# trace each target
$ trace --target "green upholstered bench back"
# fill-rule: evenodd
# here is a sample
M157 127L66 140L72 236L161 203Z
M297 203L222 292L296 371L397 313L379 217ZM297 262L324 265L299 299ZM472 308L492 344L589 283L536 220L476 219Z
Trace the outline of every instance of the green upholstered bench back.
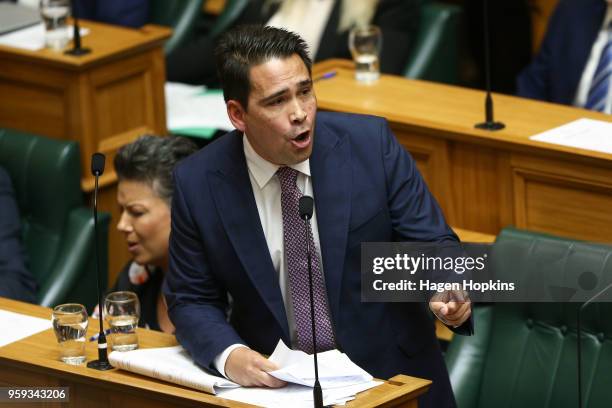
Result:
M477 407L577 407L576 319L579 303L499 303L479 308L475 312L475 325L476 335L472 338L455 337L449 348L447 359L451 380L460 408ZM612 248L602 245L591 244L507 228L498 236L492 258L496 264L499 278L510 276L528 279L530 275L550 272L552 267L565 285L579 287L578 278L585 272L592 272L605 285L612 280ZM612 407L612 303L593 303L583 312L583 395L588 407Z
M80 185L80 154L77 142L56 140L9 129L0 129L0 163L8 172L13 182L22 221L24 243L28 257L28 267L39 283L39 303L49 306L65 301L80 302L90 306L95 300L95 271L93 267L93 218L89 209L83 206L83 197ZM106 283L108 214L102 214L100 218L101 224L101 245L103 277Z

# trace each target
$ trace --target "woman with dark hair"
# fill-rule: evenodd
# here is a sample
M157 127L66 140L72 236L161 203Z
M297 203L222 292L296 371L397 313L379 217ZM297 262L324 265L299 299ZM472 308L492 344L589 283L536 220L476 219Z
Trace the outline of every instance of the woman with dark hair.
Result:
M114 165L118 178L117 202L121 210L121 216L116 228L125 235L129 251L133 258L120 273L114 286L111 291L131 291L137 294L141 304L140 326L171 333L175 330L168 317L166 305L161 290L165 272L168 268L168 246L170 230L170 212L173 189L172 171L179 161L197 150L196 145L187 139L179 137L167 137L143 136L132 143L122 147L115 156Z

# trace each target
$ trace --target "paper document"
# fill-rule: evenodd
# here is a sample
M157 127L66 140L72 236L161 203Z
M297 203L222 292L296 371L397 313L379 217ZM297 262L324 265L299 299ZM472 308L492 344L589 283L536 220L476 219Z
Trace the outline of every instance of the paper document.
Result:
M109 361L114 367L174 383L209 393L214 394L220 389L238 387L238 385L222 377L218 377L208 373L195 364L193 360L182 346L142 349L125 352L112 351L109 356Z
M571 147L579 148L612 154L612 122L608 122L583 118L555 128L531 137L532 140L556 144Z
M230 130L234 129L227 115L225 102L221 90L208 90L202 86L195 86L179 83L167 82L165 86L167 121L167 125L170 130L176 133L185 133L197 135L197 129L206 134L211 130Z
M343 353L337 350L330 350L318 354L319 380L322 388L325 389L349 386L371 381L373 377L355 364ZM270 372L270 375L287 382L312 387L314 386L314 360L313 355L309 355L303 352L290 349L280 340L269 360L282 367L278 370Z
M238 388L230 390L221 390L218 394L219 397L269 408L312 408L314 403L313 396L313 388L295 384L289 384L282 388L273 389L269 388ZM332 405L341 405L355 398L356 394L384 383L381 381L370 381L368 382L352 386L330 389L323 389L323 403L325 406Z
M29 27L11 32L0 36L0 45L2 45L34 51L42 49L45 47L45 30L44 23L40 23ZM90 30L87 28L80 28L81 37L88 34ZM68 26L67 30L69 34L69 38L73 38L73 26Z
M27 337L37 333L51 328L52 324L50 319L51 313L49 315L49 319L43 319L4 310L0 310L0 326L2 329L0 332L0 347Z

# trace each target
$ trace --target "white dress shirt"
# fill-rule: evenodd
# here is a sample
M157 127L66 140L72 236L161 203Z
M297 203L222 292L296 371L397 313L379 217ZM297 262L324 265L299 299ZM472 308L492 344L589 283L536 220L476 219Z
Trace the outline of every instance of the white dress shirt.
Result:
M266 25L280 28L284 28L298 34L305 40L309 47L309 52L312 59L316 56L320 42L333 8L335 0L296 0L289 2L283 2L276 13L272 16Z
M612 4L608 4L606 15L596 41L593 44L590 55L582 75L574 102L574 106L585 107L593 78L601 57L602 50L609 41L610 31L610 25L612 22ZM608 93L607 100L603 112L608 114L612 113L612 86Z
M251 184L261 223L273 265L278 276L280 288L285 308L292 344L297 344L297 336L289 283L284 247L284 243L281 202L281 188L279 179L275 175L280 166L270 163L257 154L249 142L247 137L243 135L243 146ZM311 179L309 159L288 167L298 170L297 186L303 193L314 198ZM225 376L225 363L230 353L236 348L247 346L240 344L234 344L225 349L214 361L215 368ZM317 254L323 272L317 222L315 208L311 222L312 231Z

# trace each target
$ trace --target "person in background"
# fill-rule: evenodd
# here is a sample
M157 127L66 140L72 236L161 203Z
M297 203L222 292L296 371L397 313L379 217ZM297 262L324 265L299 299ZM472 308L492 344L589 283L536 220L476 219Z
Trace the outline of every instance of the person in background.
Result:
M519 96L581 107L606 113L612 113L612 32L612 0L560 0L548 24L547 32L539 52L530 65L517 78L517 92Z
M111 291L131 291L137 294L141 304L140 326L169 333L174 332L174 328L168 317L166 304L160 290L168 267L168 246L170 231L170 212L173 189L172 172L177 163L197 150L197 146L188 139L180 137L167 137L143 136L132 143L121 147L114 159L114 165L118 180L117 202L121 210L121 216L116 228L124 234L129 251L133 258L121 271Z
M117 25L135 28L139 28L148 22L149 18L149 0L73 0L73 14L80 18Z
M419 28L422 0L251 0L243 10L232 26L248 24L263 24L288 29L301 35L306 41L310 49L310 57L315 61L336 58L352 59L348 45L348 33L352 27L370 23L381 27L383 42L380 67L383 73L401 74L407 62ZM167 77L169 81L182 82L200 85L214 86L218 85L214 62L214 46L217 39L204 35L177 50L167 57Z
M4 168L0 167L0 296L32 303L36 303L37 282L26 267L26 256L21 238L20 217L10 177Z

